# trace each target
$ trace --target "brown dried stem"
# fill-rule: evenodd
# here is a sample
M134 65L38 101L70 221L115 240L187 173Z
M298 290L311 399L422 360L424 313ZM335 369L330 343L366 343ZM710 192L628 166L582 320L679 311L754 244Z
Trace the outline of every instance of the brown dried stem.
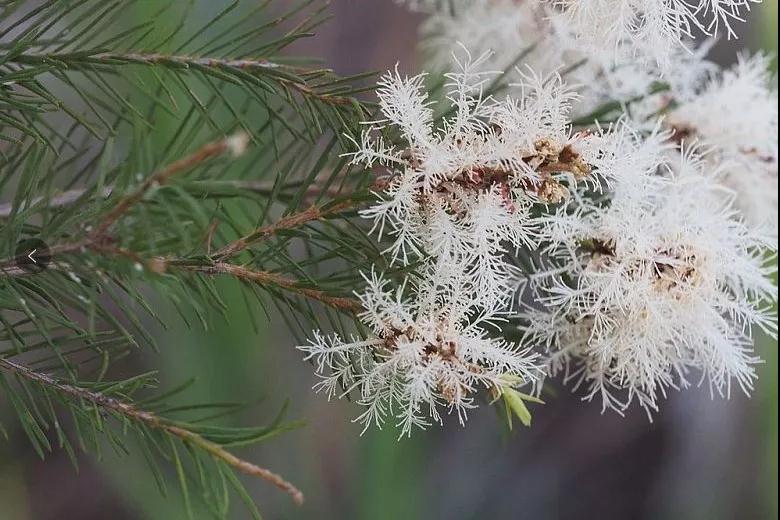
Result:
M331 105L349 106L353 104L353 98L319 92L299 75L318 74L325 71L301 68L278 63L264 59L231 59L155 53L117 53L107 52L90 55L68 54L31 54L23 53L14 57L12 61L30 65L37 65L56 62L91 65L165 65L178 68L211 69L218 71L262 71L266 74L274 77L277 82L301 94Z
M193 264L185 259L165 258L144 259L140 254L114 245L114 241L108 233L117 221L152 189L169 181L173 176L191 169L214 157L235 149L235 137L211 142L192 154L167 166L150 176L133 192L121 198L110 212L101 220L100 224L81 239L74 242L53 246L49 253L53 256L81 251L89 251L108 256L122 256L146 266L154 272L163 273L170 267L210 275L228 275L247 282L277 287L320 302L336 309L356 313L362 308L355 299L333 296L323 291L300 286L298 282L276 273L253 270L224 261L244 250L251 245L266 239L281 231L297 228L307 223L323 219L354 207L356 201L348 200L326 206L312 206L300 212L290 214L271 224L264 226L225 246L209 257L214 261L209 264ZM30 274L20 267L20 259L14 258L0 263L0 274L7 277L20 277ZM77 195L69 193L68 203Z
M196 265L164 264L189 271L210 275L227 275L243 281L264 286L275 286L319 302L339 310L354 313L360 312L363 308L357 300L350 298L333 296L324 291L303 287L296 281L285 277L277 273L253 270L245 267L223 262L217 262L210 265Z
M89 236L92 241L100 239L113 225L118 219L145 196L147 192L153 188L164 184L175 175L191 169L213 158L228 152L236 150L230 138L224 138L205 145L191 155L174 162L150 176L133 192L123 197L109 213L102 219L101 224L92 231Z
M103 409L117 414L155 430L164 432L203 450L216 459L247 475L265 480L289 494L297 504L302 504L304 499L302 492L279 475L271 471L239 458L219 445L194 432L176 424L151 412L139 409L133 405L112 397L90 390L61 382L48 374L34 371L25 366L5 358L0 358L0 367L23 378L56 391L70 398L89 402Z
M312 205L306 210L288 215L273 223L257 229L251 233L227 245L212 255L212 258L222 260L229 258L251 245L264 240L283 230L287 230L296 228L310 222L320 220L339 213L354 206L354 202L350 200L324 207Z
M222 139L206 144L191 155L174 162L149 176L135 191L122 197L116 204L112 210L102 217L101 222L84 237L71 243L54 245L49 251L52 256L84 250L94 250L100 252L111 242L111 238L106 234L110 229L122 216L145 196L152 188L165 184L175 175L189 170L203 163L209 159L223 154L227 152L237 152L245 141L242 135ZM28 274L21 266L19 258L12 258L0 262L0 274L7 277L16 277ZM72 201L72 194L67 197L68 201Z

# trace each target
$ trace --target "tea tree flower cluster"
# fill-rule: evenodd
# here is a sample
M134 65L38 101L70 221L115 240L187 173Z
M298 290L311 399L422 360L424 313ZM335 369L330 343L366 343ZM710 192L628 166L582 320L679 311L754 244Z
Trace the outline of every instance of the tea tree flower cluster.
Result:
M462 422L482 398L522 403L521 386L539 392L545 376L561 376L586 398L623 415L634 403L652 416L669 391L706 383L712 394L729 397L735 388L750 393L756 380L753 334L756 329L776 336L774 257L777 245L777 89L766 56L742 57L732 69L722 70L705 58L713 40L694 42L696 35L728 34L754 2L746 0L485 0L441 2L420 0L402 3L427 14L422 31L432 70L446 70L438 93L426 87L427 74L405 77L396 70L383 76L377 86L378 112L350 153L352 161L378 176L375 203L362 210L391 265L415 273L404 279L372 273L359 297L363 310L359 317L369 333L359 337L316 334L302 349L322 380L316 386L333 398L353 394L366 409L357 419L367 427L393 419L404 433L438 422L451 412ZM511 320L523 324L524 338L519 346L502 339Z
M519 56L524 56L523 64L544 75L553 72L560 66L566 47L554 46L541 44L545 34L552 34L553 27L549 22L549 13L541 3L512 0L497 0L488 2L479 1L469 2L455 8L431 10L421 27L421 48L428 58L429 66L436 70L450 70L458 65L454 61L452 50L457 41L477 55L491 54L484 66L485 70L507 70L511 74L514 70L512 66Z
M699 142L711 149L710 158L720 168L723 184L735 192L739 209L751 225L764 227L776 237L777 233L778 149L778 101L776 78L771 76L769 58L760 54L750 58L742 56L735 66L714 77L695 95L676 102L676 107L667 115L666 124L675 131L674 139L678 141Z
M669 63L672 49L699 34L711 36L724 33L730 38L736 36L731 24L743 20L744 15L753 4L758 4L759 0L558 0L556 4L562 9L563 15L581 43L586 46L591 54L616 52L616 56L625 51L626 46L638 56L650 57L663 67Z
M469 409L476 407L476 396L480 390L494 394L519 382L533 381L540 375L536 355L488 334L487 330L495 328L499 315L475 314L472 300L473 290L458 272L446 280L442 276L422 280L409 291L413 295L409 300L404 297L404 287L393 288L388 281L373 275L360 299L366 311L359 317L371 330L370 338L344 340L336 335L324 337L317 333L309 344L299 348L312 360L322 379L317 388L326 392L329 397L337 397L354 390L365 410L357 419L367 429L372 423L380 427L390 416L400 426L402 434L409 434L414 427L424 427L443 421L442 412L455 413L463 425Z
M424 77L403 78L397 72L384 77L377 90L384 119L365 131L360 151L355 154L354 161L371 166L376 163L388 168L387 186L378 204L363 212L364 216L373 220L380 237L390 235L395 241L388 253L406 265L413 259L428 258L433 265L459 264L480 292L474 295L486 309L500 309L511 292L512 270L502 257L506 251L535 244L536 231L531 212L533 203L558 204L569 195L564 180L583 181L589 177L590 168L581 151L582 137L570 133L567 116L573 96L557 77L543 78L528 73L519 88L524 94L520 100L485 97L482 92L491 74L478 72L487 55L475 61L463 63L460 72L448 74L447 96L452 114L435 126L433 109L422 84ZM400 145L387 147L378 133L381 128L400 133Z
M539 237L533 206L558 204L568 197L569 187L590 178L587 139L571 134L567 116L573 97L557 77L543 78L527 73L520 88L525 94L520 101L509 98L500 101L484 94L485 85L496 74L480 72L488 54L474 61L464 60L458 72L447 74L445 116L437 119L423 83L425 76L403 77L397 71L384 76L377 91L383 118L369 125L353 158L356 163L384 168L385 176L378 203L361 213L372 221L379 237L390 236L393 242L387 251L393 262L406 266L414 263L420 275L397 289L387 289L389 282L373 276L366 292L359 295L365 310L360 319L373 331L372 339L345 341L341 338L316 336L310 345L301 347L315 363L324 381L319 385L333 396L336 389L359 390L366 411L360 418L362 422L380 424L392 413L406 434L413 427L441 421L440 408L448 408L463 422L479 388L497 396L536 379L535 355L489 335L510 312L518 276L505 254L522 247L533 247ZM383 134L397 134L394 145L387 145Z
M431 68L449 70L454 66L452 50L459 42L476 54L493 53L484 65L486 70L508 70L511 79L513 71L512 65L519 61L544 76L558 71L567 75L567 82L583 97L574 109L576 114L587 114L606 102L634 102L630 116L638 120L655 115L663 105L663 95L647 96L663 83L679 97L699 86L713 70L713 65L702 59L710 47L709 43L696 45L687 36L683 44L672 42L644 47L624 38L613 44L604 44L602 32L593 32L593 45L588 44L571 18L582 14L573 1L571 10L562 9L562 3L542 0L476 0L462 5L428 4L425 10L428 14L421 28L422 45ZM662 63L654 57L659 51L665 56ZM611 0L607 4L622 4Z
M549 249L557 268L537 274L543 288L539 293L545 310L530 312L529 336L549 349L551 373L563 372L578 386L585 386L587 399L600 399L604 407L622 412L634 401L650 412L658 409L658 399L671 388L683 388L703 376L713 393L729 396L733 385L749 392L755 378L751 328L755 326L774 332L773 316L761 303L776 299L776 289L769 278L771 270L764 253L772 241L739 221L723 197L706 160L692 152L682 153L676 163L667 158L668 135L658 134L643 140L624 127L613 156L604 158L612 163L611 197L608 205L586 198L545 218L545 224L552 239ZM569 279L560 278L561 266Z

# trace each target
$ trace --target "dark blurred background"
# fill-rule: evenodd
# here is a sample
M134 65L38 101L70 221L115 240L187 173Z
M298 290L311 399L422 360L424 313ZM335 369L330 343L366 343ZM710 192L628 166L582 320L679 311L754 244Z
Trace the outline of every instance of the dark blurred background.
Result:
M473 414L466 429L453 423L398 441L396 430L371 431L360 437L360 427L350 421L359 411L349 402L328 403L309 389L315 381L310 365L304 364L281 320L268 320L255 334L249 318L266 319L235 293L228 322L207 333L174 328L160 338L161 354L144 353L146 366L162 369L161 378L172 385L195 374L199 382L188 396L192 401L226 401L256 399L261 402L235 420L250 424L268 420L287 397L292 402L288 417L305 419L306 426L271 440L244 456L279 472L305 490L307 503L296 509L286 496L260 482L248 482L266 518L371 519L470 519L493 518L564 519L777 519L777 343L763 338L758 348L766 362L760 369L760 382L752 400L736 393L731 400L711 399L705 388L672 395L651 425L642 410L633 410L624 419L613 414L601 415L599 405L583 403L563 389L548 405L535 408L533 428L508 435L493 411L486 407ZM84 460L77 475L62 452L41 462L20 431L10 431L10 441L0 444L0 520L99 519L184 519L182 503L173 485L169 497L161 497L143 461L132 457L117 458L107 450L102 462ZM318 56L342 74L388 69L400 61L402 70L414 72L420 67L415 51L419 18L388 0L333 0L333 20L321 28L316 37L295 45L294 53ZM777 49L777 3L773 0L755 5L739 41L721 42L714 53L721 63L733 62L738 49ZM208 0L196 13L205 18L219 10L224 0ZM8 417L7 405L0 397L0 415ZM226 302L235 288L225 285ZM245 517L236 503L236 518Z

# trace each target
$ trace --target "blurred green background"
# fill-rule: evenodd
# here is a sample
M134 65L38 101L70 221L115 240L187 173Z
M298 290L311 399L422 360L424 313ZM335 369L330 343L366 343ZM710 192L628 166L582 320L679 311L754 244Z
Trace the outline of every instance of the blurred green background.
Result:
M160 354L146 353L145 364L162 370L161 379L174 384L196 375L198 383L188 395L189 401L258 401L232 421L255 424L270 419L288 397L291 403L288 418L307 420L303 428L284 434L243 455L281 473L305 490L308 502L301 508L293 507L287 497L262 483L248 483L266 518L450 519L507 518L679 518L694 519L777 518L778 434L777 343L763 338L760 348L765 361L755 399L736 396L730 401L711 401L704 390L673 396L652 426L640 411L624 419L599 413L598 406L586 406L564 393L559 400L537 412L535 428L507 436L490 409L476 412L465 430L453 425L397 441L397 432L372 430L360 437L360 427L350 422L358 410L348 402L329 403L309 391L314 381L310 367L302 362L280 320L266 320L262 310L247 304L230 282L222 288L230 319L207 332L176 327L162 334ZM18 432L12 432L11 441L0 445L0 520L89 519L176 519L185 517L180 497L173 486L168 497L161 497L142 459L108 457L99 464L86 461L77 476L63 454L41 463ZM409 72L415 69L415 37L419 19L387 0L333 0L333 18L314 39L297 45L295 52L319 56L342 74L390 67L399 60ZM742 46L777 50L777 2L770 1L754 8L740 42L723 42L716 52L726 62L733 61L734 51ZM195 11L204 18L220 8L216 0ZM245 517L239 507L235 507L237 519ZM154 0L148 0L148 10L156 9ZM154 132L166 133L164 123Z

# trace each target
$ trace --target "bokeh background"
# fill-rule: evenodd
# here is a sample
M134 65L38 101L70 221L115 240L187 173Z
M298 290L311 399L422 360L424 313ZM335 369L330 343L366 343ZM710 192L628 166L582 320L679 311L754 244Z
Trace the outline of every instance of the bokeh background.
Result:
M196 375L198 383L188 395L190 401L258 401L234 420L243 423L262 423L274 414L286 398L290 400L289 418L305 420L305 426L264 443L244 456L284 475L305 490L307 503L296 509L286 496L260 482L248 484L266 518L369 519L593 519L772 519L778 516L777 484L778 408L777 343L762 337L759 348L765 361L753 399L735 394L730 401L711 400L705 388L672 395L652 425L640 409L621 417L601 414L598 404L584 404L564 390L549 405L535 409L534 428L507 433L491 408L474 413L466 429L453 424L398 441L396 430L371 431L360 437L360 427L350 421L358 411L350 402L329 403L309 390L315 380L310 366L302 362L281 319L267 320L259 308L251 308L228 283L224 288L229 320L208 332L177 327L160 334L161 353L143 353L139 364L161 369L161 379L174 384ZM142 460L105 453L103 461L84 460L77 475L63 453L41 462L20 431L10 431L10 441L0 444L0 520L99 519L184 519L182 502L174 487L167 498L160 495ZM420 69L416 48L419 18L388 0L332 0L333 19L311 39L295 45L291 52L318 56L342 74L388 69L398 62L410 73ZM716 59L726 64L734 61L738 49L777 49L777 0L767 0L753 8L739 41L722 41L715 50ZM223 0L203 1L194 14L205 19L221 9ZM138 9L156 9L156 0L147 0ZM8 416L7 404L0 395L0 415ZM259 331L253 330L252 321L260 321ZM245 517L236 506L236 518Z

